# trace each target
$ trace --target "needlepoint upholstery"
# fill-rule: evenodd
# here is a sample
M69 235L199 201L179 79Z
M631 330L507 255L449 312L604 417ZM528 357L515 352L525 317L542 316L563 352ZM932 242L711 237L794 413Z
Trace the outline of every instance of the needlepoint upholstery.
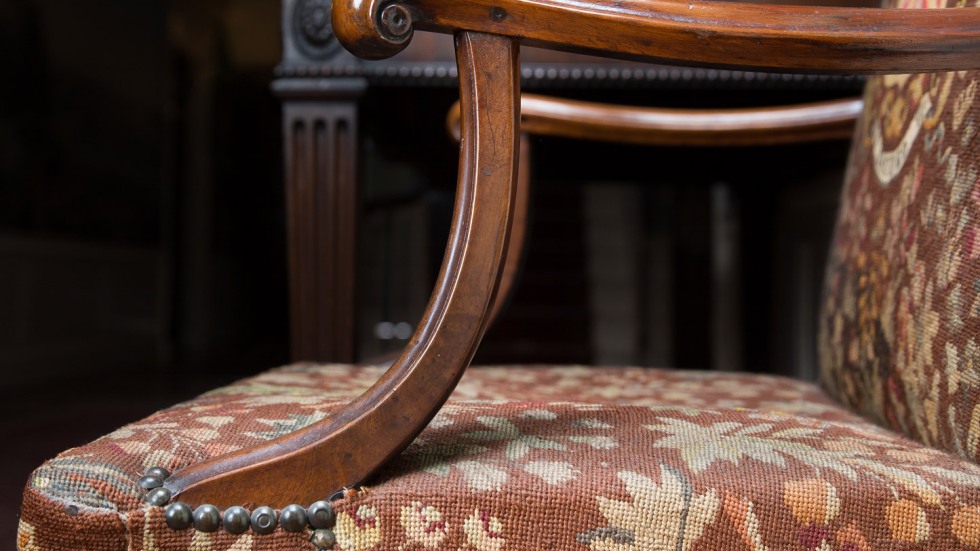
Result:
M338 548L346 550L431 549L604 549L891 549L916 544L945 549L968 549L980 546L980 466L965 458L921 444L870 423L835 404L815 385L780 377L634 368L507 367L470 368L452 398L412 446L378 476L336 502ZM19 549L312 549L308 534L233 535L172 530L165 526L162 509L143 505L136 479L151 465L174 469L292 431L328 415L379 377L383 368L300 364L281 368L207 394L124 427L88 445L69 450L36 470L27 485L18 539Z
M870 79L865 92L865 110L853 148L828 270L820 339L822 379L829 392L848 407L913 438L975 460L980 459L980 101L978 72L952 73L884 76ZM943 7L935 0L901 0L898 7ZM968 2L950 0L948 6L965 6Z
M409 448L374 477L335 502L337 547L346 551L447 549L488 551L552 549L631 550L779 550L980 549L980 237L980 76L975 72L871 78L866 93L867 111L859 124L828 269L820 338L823 387L772 376L629 368L519 367L469 369L448 403ZM169 530L161 509L144 505L137 479L151 465L174 470L296 430L332 414L380 376L382 368L300 364L274 370L155 414L45 463L32 475L26 487L17 543L19 549L208 550L312 549L308 533L230 534ZM939 0L903 0L900 7L941 7Z

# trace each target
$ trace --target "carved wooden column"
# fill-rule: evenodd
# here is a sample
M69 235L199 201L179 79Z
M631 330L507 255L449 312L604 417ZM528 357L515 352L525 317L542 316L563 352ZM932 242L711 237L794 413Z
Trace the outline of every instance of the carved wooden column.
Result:
M355 357L355 279L357 215L357 163L358 153L357 122L358 100L366 88L366 80L347 70L360 63L339 46L330 27L331 0L283 0L283 30L284 54L273 89L283 100L283 120L291 337L291 352L294 360L334 361L353 361Z

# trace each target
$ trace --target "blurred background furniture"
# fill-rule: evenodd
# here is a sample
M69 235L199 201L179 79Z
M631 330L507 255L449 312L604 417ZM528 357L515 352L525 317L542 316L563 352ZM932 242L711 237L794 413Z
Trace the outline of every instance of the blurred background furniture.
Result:
M714 151L717 162L702 163L707 151L652 150L536 137L535 195L529 246L532 250L513 299L481 348L479 362L543 361L692 366L770 371L796 365L793 376L814 377L815 349L812 336L824 255L833 222L846 143ZM283 56L273 88L282 100L289 218L291 347L293 360L353 361L399 350L425 305L425 292L441 260L441 237L447 231L455 158L439 135L439 116L455 99L456 70L450 37L421 33L403 53L382 61L362 61L340 48L330 26L328 0L285 0L282 5ZM522 88L567 97L669 107L740 107L795 103L857 94L864 79L666 67L527 48L522 51ZM553 222L570 217L584 223L572 231ZM803 161L815 167L802 177L793 170ZM739 169L764 163L770 170ZM609 159L601 167L587 158ZM616 273L595 269L618 265Z

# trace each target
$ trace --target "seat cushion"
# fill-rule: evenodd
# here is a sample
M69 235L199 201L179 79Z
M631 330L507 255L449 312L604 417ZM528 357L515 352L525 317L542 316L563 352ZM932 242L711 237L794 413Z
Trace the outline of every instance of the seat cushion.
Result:
M413 444L379 474L334 502L338 517L334 530L339 548L346 550L391 549L592 549L596 550L657 549L904 549L917 544L939 549L980 547L980 466L952 453L933 449L871 424L836 405L812 384L771 376L628 368L539 367L470 368L449 402ZM148 467L160 465L173 470L286 433L327 416L381 375L381 367L297 364L274 370L204 395L124 427L88 445L67 451L35 470L26 488L18 538L20 549L313 549L309 533L231 534L171 530L164 524L163 509L144 505L136 481Z

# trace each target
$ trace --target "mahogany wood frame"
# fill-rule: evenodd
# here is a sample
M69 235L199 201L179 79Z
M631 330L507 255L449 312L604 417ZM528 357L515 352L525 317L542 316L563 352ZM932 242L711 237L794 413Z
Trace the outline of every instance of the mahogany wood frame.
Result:
M333 6L333 27L338 38L350 51L364 58L384 58L396 54L409 43L414 29L448 33L464 30L508 36L528 45L657 62L680 62L721 67L786 70L832 74L946 71L973 68L980 57L980 8L914 10L797 6L722 2L714 0L450 0L355 0Z
M369 390L329 418L268 443L215 458L175 472L164 484L178 499L194 504L211 503L221 507L243 504L267 505L280 508L290 503L310 503L365 479L411 443L449 396L472 357L490 318L507 253L515 200L519 121L518 42L607 51L616 55L722 65L865 73L931 71L980 67L980 9L932 10L895 10L762 6L690 0L596 0L587 4L571 0L405 0L405 5L379 0L352 0L334 4L333 21L338 37L352 51L367 58L394 54L411 38L413 21L426 30L455 33L462 111L459 180L455 214L444 264L421 324L392 368Z
M665 146L748 146L798 143L851 137L856 120L863 108L863 100L859 98L840 99L785 106L735 109L676 109L613 105L528 94L521 96L521 133L633 144ZM450 134L458 140L460 131L459 108L458 103L452 106L447 116L447 126Z
M203 462L174 473L164 484L179 499L193 503L211 503L219 507L251 503L281 507L291 503L311 503L364 479L411 442L449 396L475 352L492 309L508 241L517 174L518 78L517 44L508 39L490 35L462 33L456 38L464 125L460 156L459 183L450 241L437 284L423 319L407 347L386 374L373 386L344 409L325 420L268 443Z

